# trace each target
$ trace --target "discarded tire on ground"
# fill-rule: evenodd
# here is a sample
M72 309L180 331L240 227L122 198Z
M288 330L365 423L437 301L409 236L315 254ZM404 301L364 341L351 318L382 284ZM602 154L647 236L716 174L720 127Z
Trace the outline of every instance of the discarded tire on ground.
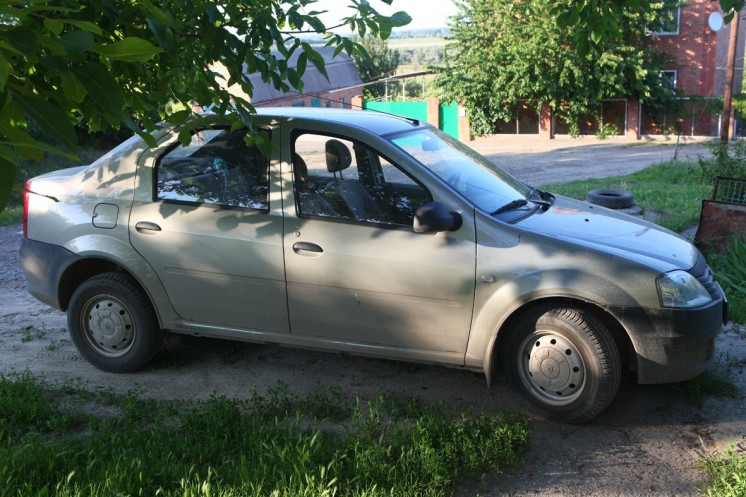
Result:
M592 190L587 193L587 202L612 209L624 209L632 207L635 205L634 198L631 193L612 189L595 189L597 190Z

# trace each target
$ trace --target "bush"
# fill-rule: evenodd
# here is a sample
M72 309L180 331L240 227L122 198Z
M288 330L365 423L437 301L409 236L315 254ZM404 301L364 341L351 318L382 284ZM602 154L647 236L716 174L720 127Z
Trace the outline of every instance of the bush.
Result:
M716 176L738 178L746 178L746 140L737 140L727 144L723 144L719 142L711 142L708 145L712 153L712 158L699 157L697 163L700 169L701 176L705 181L712 182Z

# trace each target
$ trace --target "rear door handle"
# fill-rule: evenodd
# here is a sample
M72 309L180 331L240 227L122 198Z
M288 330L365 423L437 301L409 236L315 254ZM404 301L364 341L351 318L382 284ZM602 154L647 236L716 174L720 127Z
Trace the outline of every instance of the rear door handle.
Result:
M162 231L161 227L157 224L152 222L142 221L136 224L135 228L138 232L143 234L152 235L156 234L161 231Z
M320 256L324 252L322 248L318 245L313 243L307 242L297 242L293 244L293 250L296 254L314 257Z

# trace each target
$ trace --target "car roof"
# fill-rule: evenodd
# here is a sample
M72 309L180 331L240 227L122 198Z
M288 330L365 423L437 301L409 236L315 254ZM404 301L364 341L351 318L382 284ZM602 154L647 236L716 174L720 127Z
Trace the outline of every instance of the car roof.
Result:
M295 119L313 122L323 122L331 124L342 124L366 129L379 135L415 129L424 126L422 122L418 120L375 111L327 108L266 107L268 108L257 108L257 115L289 120Z

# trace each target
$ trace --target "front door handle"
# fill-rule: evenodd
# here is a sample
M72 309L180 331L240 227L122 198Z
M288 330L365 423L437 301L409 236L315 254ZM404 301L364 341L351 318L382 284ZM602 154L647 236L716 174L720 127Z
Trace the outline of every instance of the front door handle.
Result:
M158 224L152 222L144 221L136 223L135 228L138 232L143 234L152 235L156 234L162 230Z
M321 246L313 243L307 242L297 242L293 244L293 251L298 254L307 256L316 257L320 256L324 252Z

